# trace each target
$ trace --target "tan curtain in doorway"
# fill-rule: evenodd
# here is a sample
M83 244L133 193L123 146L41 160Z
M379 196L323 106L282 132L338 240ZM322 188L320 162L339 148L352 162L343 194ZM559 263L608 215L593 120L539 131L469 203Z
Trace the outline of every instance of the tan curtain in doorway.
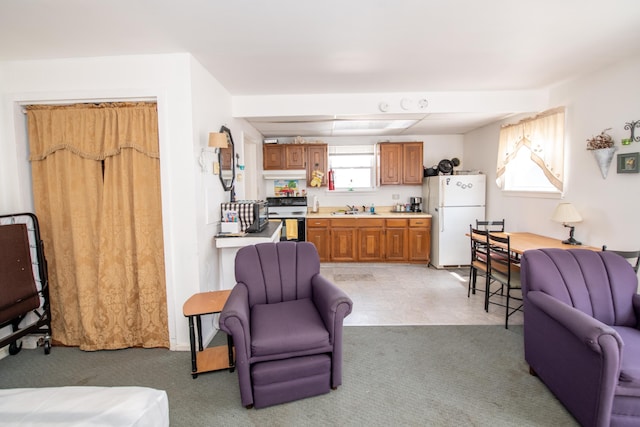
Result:
M84 350L115 349L138 346L147 347L169 347L161 208L157 115L156 103L109 103L105 104L79 104L63 106L27 106L28 126L36 214L39 218L49 269L53 339L65 345L78 346Z

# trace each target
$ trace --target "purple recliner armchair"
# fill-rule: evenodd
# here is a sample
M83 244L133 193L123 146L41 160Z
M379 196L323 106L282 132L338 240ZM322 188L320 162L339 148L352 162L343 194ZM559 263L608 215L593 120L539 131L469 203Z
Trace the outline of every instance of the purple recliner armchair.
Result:
M640 316L640 297L637 293L638 279L633 269L625 259L612 252L598 252L582 249L542 249L526 251L522 257L521 277L524 300L524 336L525 358L531 369L547 386L583 426L640 426L640 332L637 327Z
M342 382L342 347L343 319L351 312L352 302L345 293L320 274L320 260L315 246L308 242L283 242L265 243L244 247L238 251L235 263L236 283L220 315L219 323L221 329L232 336L235 345L236 363L242 404L248 408L253 406L260 408L329 392L330 388L336 389Z

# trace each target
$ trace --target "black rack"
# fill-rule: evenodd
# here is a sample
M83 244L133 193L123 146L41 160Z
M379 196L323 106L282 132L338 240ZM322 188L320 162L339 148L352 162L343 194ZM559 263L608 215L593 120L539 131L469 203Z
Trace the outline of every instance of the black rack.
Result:
M37 217L30 213L18 213L7 215L0 215L0 329L11 325L12 333L5 337L0 338L0 349L9 344L9 353L14 356L22 349L22 343L18 344L18 340L29 334L44 334L38 344L43 345L45 354L49 354L51 347L51 316L50 309L47 265ZM30 312L34 315L29 317Z

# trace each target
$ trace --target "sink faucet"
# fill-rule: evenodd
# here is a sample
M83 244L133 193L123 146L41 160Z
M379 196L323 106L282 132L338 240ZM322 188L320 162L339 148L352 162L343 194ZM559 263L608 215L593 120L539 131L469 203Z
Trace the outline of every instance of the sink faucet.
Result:
M358 210L356 206L355 205L351 206L352 205L346 205L348 209L349 212L357 212Z

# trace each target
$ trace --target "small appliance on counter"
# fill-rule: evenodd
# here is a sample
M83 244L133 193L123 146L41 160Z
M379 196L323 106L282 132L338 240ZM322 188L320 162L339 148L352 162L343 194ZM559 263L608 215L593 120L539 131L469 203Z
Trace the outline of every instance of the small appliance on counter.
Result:
M221 231L236 229L235 227L224 224L227 223L239 223L239 232L244 232L251 233L263 231L267 225L269 215L267 202L262 200L248 200L225 203L221 203Z
M422 197L410 197L410 212L415 212L417 213L422 212Z

